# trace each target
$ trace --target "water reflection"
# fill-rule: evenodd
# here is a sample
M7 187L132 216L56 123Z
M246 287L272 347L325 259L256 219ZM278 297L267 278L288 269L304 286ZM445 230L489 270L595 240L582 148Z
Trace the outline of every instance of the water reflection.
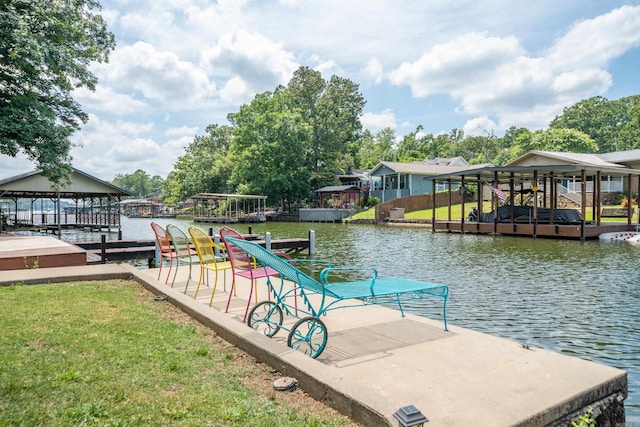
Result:
M640 260L640 247L629 244L572 241L434 233L424 228L401 228L357 225L292 223L252 224L253 232L263 234L269 230L274 238L305 237L310 229L317 230L317 258L329 259L341 265L359 265L376 266L381 274L409 277L449 285L448 321L453 324L624 369L628 372L629 396L625 403L627 418L640 421ZM148 220L123 218L123 235L124 239L153 238ZM407 311L433 318L440 318L439 306L428 300L408 304ZM190 221L168 219L157 222L178 224L185 231ZM239 225L238 229L246 233L248 225Z

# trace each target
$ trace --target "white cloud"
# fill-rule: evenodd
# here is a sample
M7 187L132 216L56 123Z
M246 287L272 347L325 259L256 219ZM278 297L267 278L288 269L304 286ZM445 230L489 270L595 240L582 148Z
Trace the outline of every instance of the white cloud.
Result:
M500 38L496 37L488 37L484 34L476 33L469 33L454 39L444 44L436 45L415 62L404 62L395 70L390 73L390 79L393 84L400 85L409 85L414 96L419 97L442 93L446 93L456 90L470 81L487 80L492 74L494 69L512 58L522 54L522 50L515 37Z
M180 60L177 54L170 52L163 52L156 50L154 46L144 42L138 42L133 45L120 48L113 53L107 75L107 83L122 90L132 89L138 92L145 98L151 101L158 101L163 105L176 109L185 108L193 105L215 93L215 85L210 83L208 77L205 72L192 63Z
M493 131L499 127L494 121L484 115L483 117L477 117L467 121L463 127L463 129L465 136L485 136Z
M219 76L241 77L253 92L260 92L273 89L276 85L287 83L298 65L294 60L292 54L263 35L258 33L243 30L223 35L215 46L209 48L202 52L201 64L209 72Z
M375 84L381 83L383 79L383 68L381 62L376 58L370 58L366 66L363 70L363 74L371 81Z
M563 70L574 70L582 68L598 68L606 66L610 61L631 49L640 46L640 6L634 6L626 5L600 16L579 22L553 45L545 56L551 68Z
M565 107L585 98L603 94L612 86L613 78L606 68L610 61L631 49L640 46L640 7L625 6L604 15L577 23L541 56L536 57L526 52L516 37L492 37L479 33L470 33L432 47L414 62L404 62L388 75L392 84L409 86L414 97L426 97L436 94L447 94L458 103L460 113L483 117L496 116L501 130L513 125L542 128Z
M181 127L170 128L165 131L164 135L172 137L195 136L198 130L198 127L181 126Z
M386 110L379 113L364 113L361 119L361 122L364 128L369 130L374 133L378 131L387 128L396 129L396 120L394 112L391 110Z

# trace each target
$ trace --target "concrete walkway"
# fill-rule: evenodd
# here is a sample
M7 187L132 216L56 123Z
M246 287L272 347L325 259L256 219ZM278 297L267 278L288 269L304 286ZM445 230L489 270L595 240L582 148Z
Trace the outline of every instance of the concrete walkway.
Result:
M569 418L582 415L589 406L605 411L619 411L627 392L626 372L621 370L538 348L526 348L516 342L449 325L450 332L444 332L442 322L411 315L402 318L398 311L378 306L368 306L334 311L322 319L329 332L328 347L316 361L287 347L285 330L270 339L241 323L248 293L248 283L240 283L229 313L224 313L227 297L224 283L219 283L212 308L208 305L212 290L204 285L194 300L195 284L193 280L184 295L187 268L182 265L174 288L156 280L158 270L138 270L129 265L108 264L82 267L70 267L0 272L0 284L23 283L50 283L66 281L115 278L128 278L136 280L154 293L167 295L170 301L233 344L288 376L296 377L306 392L366 426L398 425L392 414L401 407L414 404L429 420L429 426L525 426L570 425ZM260 289L261 297L267 297L263 284ZM434 298L433 305L441 303ZM226 280L230 284L230 271Z

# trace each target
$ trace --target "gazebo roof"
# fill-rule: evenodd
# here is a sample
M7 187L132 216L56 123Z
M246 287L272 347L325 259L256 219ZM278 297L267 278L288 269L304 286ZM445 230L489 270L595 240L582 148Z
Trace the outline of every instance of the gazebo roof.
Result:
M336 186L326 186L319 189L315 190L315 192L320 193L332 193L347 192L351 190L356 191L360 191L360 190L357 186L351 185L340 185Z

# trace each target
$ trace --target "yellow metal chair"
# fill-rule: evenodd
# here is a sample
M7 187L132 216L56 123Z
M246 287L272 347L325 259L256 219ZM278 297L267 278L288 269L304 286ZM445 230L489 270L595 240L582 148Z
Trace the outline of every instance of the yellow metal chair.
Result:
M200 287L204 280L205 272L206 274L206 283L209 287L209 279L208 274L209 270L215 271L216 275L209 305L211 306L213 301L218 281L218 276L220 271L224 271L225 291L226 289L226 270L231 269L231 263L226 260L226 251L224 245L215 243L205 231L195 226L190 226L188 230L198 255L200 266L200 276L194 298L197 298ZM215 255L217 250L220 255Z

